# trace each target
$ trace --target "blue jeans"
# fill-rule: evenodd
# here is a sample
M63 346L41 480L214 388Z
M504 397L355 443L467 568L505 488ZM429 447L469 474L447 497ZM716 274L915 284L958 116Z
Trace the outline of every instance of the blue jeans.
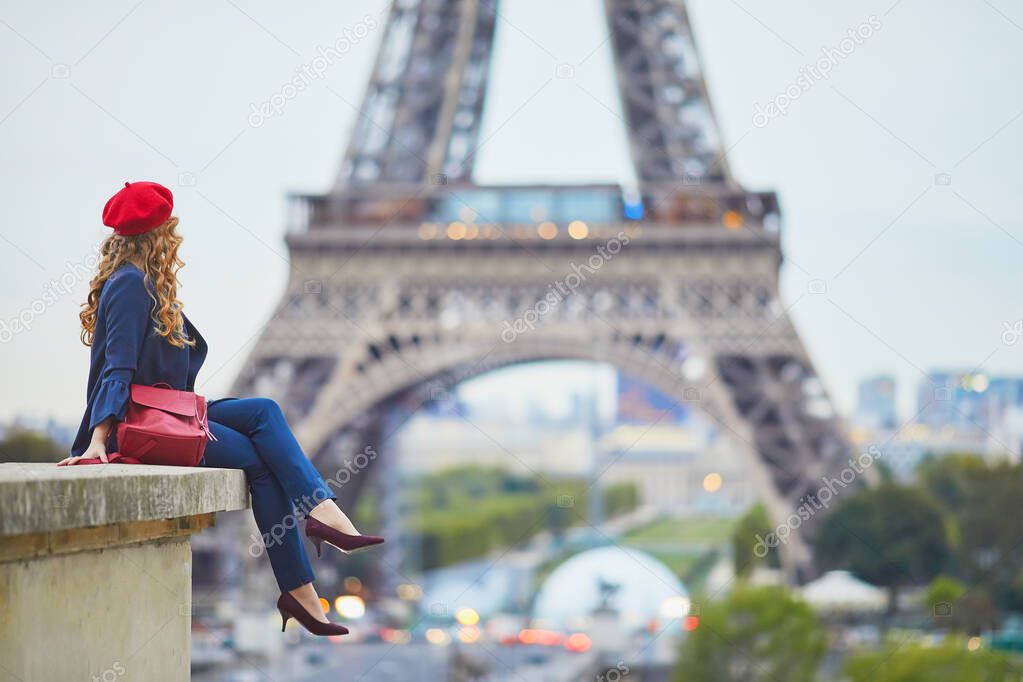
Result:
M303 542L299 513L304 518L313 507L327 499L335 499L335 495L300 448L279 406L272 400L263 398L217 400L209 405L208 414L210 428L217 440L208 442L201 466L241 469L245 472L251 495L252 510L279 587L284 592L313 581L314 575Z

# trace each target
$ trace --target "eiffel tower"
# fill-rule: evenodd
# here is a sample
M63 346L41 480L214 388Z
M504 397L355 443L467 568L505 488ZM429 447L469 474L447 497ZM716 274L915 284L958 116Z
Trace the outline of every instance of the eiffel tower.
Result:
M576 359L607 362L707 416L741 452L770 512L779 524L814 499L823 479L844 468L850 452L832 405L778 296L781 215L775 193L746 191L733 179L725 157L685 8L680 0L608 0L604 2L622 109L639 187L631 191L615 185L489 186L472 181L499 7L498 0L395 0L339 178L326 195L291 195L287 243L292 261L287 289L235 383L234 394L273 396L287 412L305 449L326 477L347 466L338 502L349 509L373 477L393 484L394 457L383 444L407 413L439 397L459 382L500 367L543 360ZM816 518L803 521L779 551L792 578L799 580L813 573L810 551ZM400 516L394 500L380 499L385 526ZM399 543L389 544L388 562L401 562ZM365 445L381 449L366 457Z

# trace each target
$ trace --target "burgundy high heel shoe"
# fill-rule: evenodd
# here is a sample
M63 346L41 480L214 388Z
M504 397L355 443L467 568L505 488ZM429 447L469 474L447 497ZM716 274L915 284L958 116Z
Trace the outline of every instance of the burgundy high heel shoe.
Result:
M352 535L344 533L318 521L311 516L306 518L305 529L306 536L310 538L316 546L317 556L321 557L321 544L324 542L345 553L350 554L384 542L384 538L371 535Z
M282 632L284 632L289 619L293 617L308 631L312 634L320 636L345 635L350 632L347 628L339 624L328 622L322 622L313 617L291 594L285 592L280 595L277 606L282 618Z

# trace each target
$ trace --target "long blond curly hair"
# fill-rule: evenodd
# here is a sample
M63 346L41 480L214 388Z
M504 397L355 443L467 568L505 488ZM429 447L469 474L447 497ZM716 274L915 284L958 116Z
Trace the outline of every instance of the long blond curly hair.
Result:
M179 218L172 216L157 228L138 235L126 236L112 234L105 239L100 248L100 260L95 277L90 281L90 290L80 315L82 327L81 338L84 345L91 346L94 338L100 294L105 283L117 269L126 263L134 265L144 272L150 296L154 302L152 316L156 332L173 345L180 348L196 343L188 338L184 328L183 305L177 298L177 273L185 263L178 257L178 250L183 239L176 231Z

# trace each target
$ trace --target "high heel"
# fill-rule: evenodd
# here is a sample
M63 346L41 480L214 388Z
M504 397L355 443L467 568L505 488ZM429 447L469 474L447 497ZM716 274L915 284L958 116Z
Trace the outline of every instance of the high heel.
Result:
M318 621L289 593L285 592L281 594L277 602L277 608L282 617L282 632L284 632L289 619L294 617L309 633L320 636L329 636L346 635L350 631L345 627L335 623Z
M282 632L285 632L287 623L291 616L289 612L285 609L278 602L278 610L282 618Z
M345 553L349 554L360 551L385 542L383 537L368 535L350 535L337 530L321 522L310 516L306 518L305 529L306 536L312 540L316 546L317 556L321 556L321 546L323 542Z

